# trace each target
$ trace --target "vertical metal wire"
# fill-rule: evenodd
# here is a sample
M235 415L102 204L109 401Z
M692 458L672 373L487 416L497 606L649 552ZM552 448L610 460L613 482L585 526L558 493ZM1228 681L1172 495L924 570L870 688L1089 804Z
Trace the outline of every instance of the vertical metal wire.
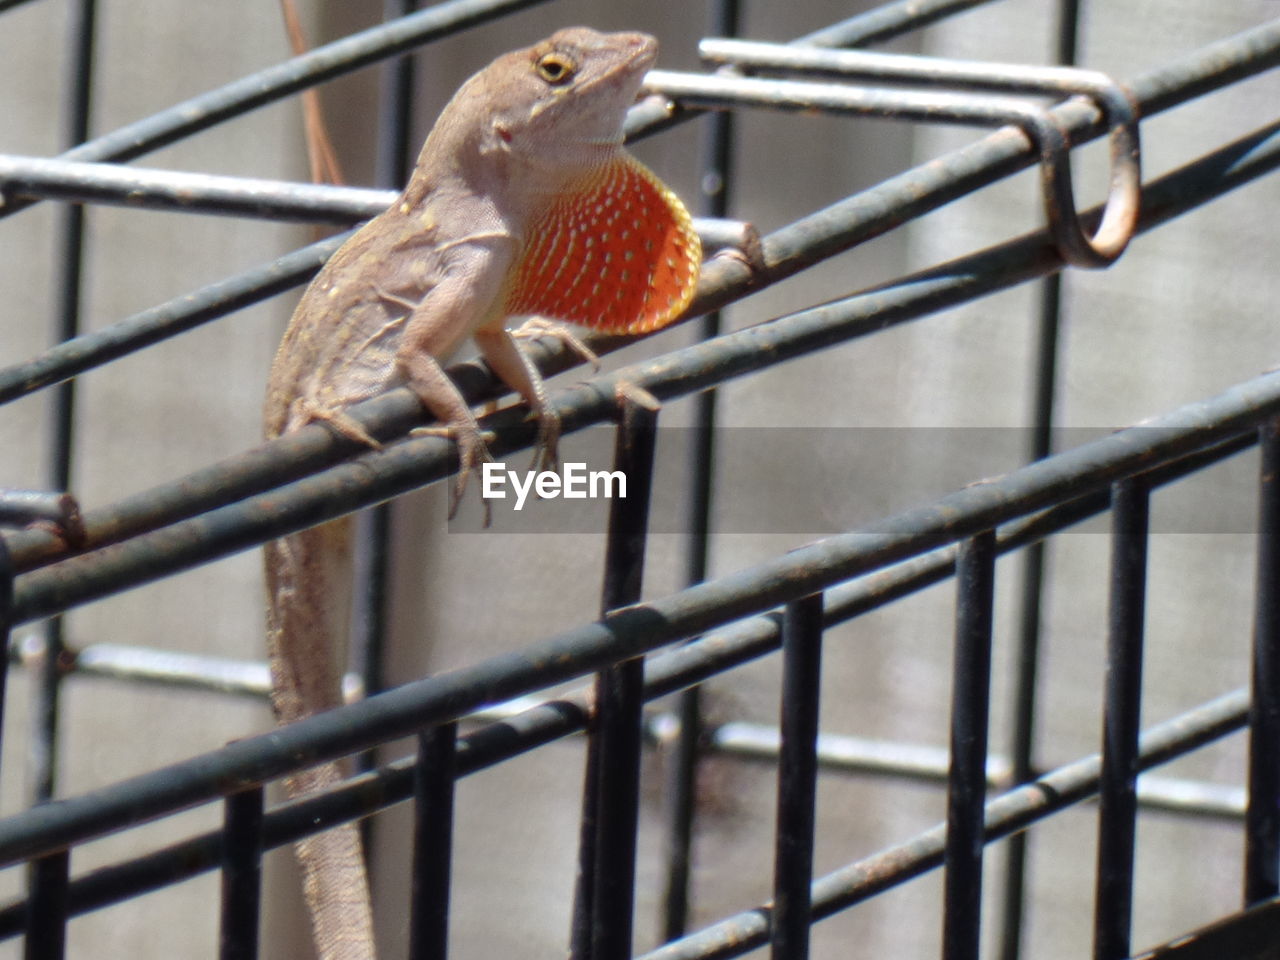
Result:
M13 589L14 573L10 553L4 541L0 538L0 748L2 748L5 711L7 700L7 686L11 644Z
M1250 739L1246 825L1244 899L1246 906L1280 894L1280 688L1280 421L1271 421L1259 429L1261 460L1259 491L1259 527L1250 711Z
M27 932L24 947L24 960L61 960L65 953L70 851L64 850L32 862L29 873L30 889L28 901Z
M412 55L407 54L394 59L383 67L379 100L379 142L377 159L377 181L382 186L400 190L407 182L412 163L411 141L415 84L415 63ZM383 20L389 21L409 15L418 8L417 0L383 0Z
M376 694L385 687L385 653L387 630L390 531L393 506L387 503L361 513L357 523L358 553L356 608L353 620L352 646L356 669L361 677L366 695ZM383 67L379 97L378 144L376 159L376 179L381 186L400 189L407 180L411 162L410 136L414 95L414 61L410 54L392 60ZM416 0L383 0L383 20L392 20L413 12L417 6ZM367 868L372 869L374 818L368 818L360 822ZM367 751L357 758L358 770L372 770L377 764L377 751Z
M580 872L575 901L572 957L576 960L627 960L632 954L636 846L639 815L639 769L642 744L643 660L637 657L602 672L596 682L596 726L589 742L579 863ZM627 496L612 500L601 605L604 612L638 601L641 593L656 437L657 408L629 395L621 399L621 420L616 441L615 468L626 476Z
M570 960L593 960L592 932L595 913L595 886L599 799L600 757L597 734L589 740L584 768L582 809L579 825L579 840L569 953ZM600 685L597 681L597 704Z
M994 591L995 533L986 531L962 543L956 561L957 597L956 634L953 667L950 762L945 850L943 949L944 960L975 960L979 955L984 839L984 822Z
M807 960L810 928L812 922L811 895L815 834L817 762L823 622L823 595L817 594L786 605L783 632L783 669L773 911L771 921L771 957L775 960Z
M361 517L363 599L356 623L356 646L367 693L376 693L384 687L383 662L386 627L386 608L391 504L385 504L365 512ZM376 182L383 187L401 189L407 181L412 162L411 136L415 70L413 56L404 54L383 66L379 99L378 145L376 157ZM383 0L383 19L389 21L412 13L417 7L417 0ZM374 757L364 756L361 761L371 764Z
M682 936L688 928L690 868L694 826L698 753L701 736L701 688L693 687L679 694L676 711L679 721L679 735L673 746L665 787L666 865L662 939L669 941ZM694 397L695 411L689 438L688 461L690 465L687 554L685 582L688 586L702 582L707 575L715 470L715 425L718 392L710 389ZM726 217L730 206L733 168L735 118L732 111L715 111L703 120L701 195L703 213L709 217ZM709 28L712 36L733 37L739 35L741 0L713 0ZM698 340L710 340L721 333L722 315L718 310L700 318L695 332Z
M622 663L602 674L596 688L599 711L598 739L601 761L597 766L599 803L597 807L591 960L628 960L632 955L633 915L641 733L641 710L643 702L643 662L637 659Z
M261 885L261 865L263 846L263 789L256 786L225 798L221 889L220 960L256 960L259 948L259 928Z
M1039 654L1047 545L1041 540L1029 546L1023 554L1018 635L1013 693L1012 739L1009 747L1012 783L1022 784L1035 777L1035 733ZM1033 391L1031 460L1041 459L1051 454L1063 294L1061 273L1054 273L1040 283L1039 316ZM1026 899L1027 833L1014 833L1005 846L1005 870L1000 953L1002 960L1020 960ZM1080 0L1059 0L1056 62L1061 65L1075 65L1077 57Z
M1109 628L1104 710L1099 822L1097 895L1095 910L1095 960L1118 960L1129 956L1136 821L1136 797L1149 513L1149 490L1142 478L1132 478L1113 484L1112 507L1113 520Z
M457 724L447 723L419 733L415 776L415 832L410 914L410 960L444 960L448 953L448 927L451 880L455 789Z
M55 617L42 624L43 653L32 698L33 726L30 748L33 803L52 799L56 791L60 685L65 643L62 618ZM72 0L68 28L64 146L68 149L88 140L92 86L96 0ZM84 244L84 208L78 204L62 207L58 230L58 268L56 321L53 335L57 343L78 335L80 322ZM46 486L54 490L67 490L71 487L75 400L74 380L54 387Z

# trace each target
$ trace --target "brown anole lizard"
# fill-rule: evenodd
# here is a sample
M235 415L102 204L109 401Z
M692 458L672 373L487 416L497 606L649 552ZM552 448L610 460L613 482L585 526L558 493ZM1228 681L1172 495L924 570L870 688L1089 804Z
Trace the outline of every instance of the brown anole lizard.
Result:
M407 385L459 446L460 471L452 493L455 509L469 473L489 456L476 419L441 365L469 335L497 376L525 400L539 421L540 462L554 465L560 424L537 371L505 326L511 316L535 315L619 334L658 329L684 312L696 285L702 251L688 214L677 198L623 148L622 122L656 56L656 42L648 35L570 28L532 47L503 55L466 82L438 117L403 195L340 248L305 292L282 341L268 381L264 420L268 439L320 420L344 435L378 446L344 408L396 385ZM274 707L281 723L337 706L349 612L352 522L342 519L268 544L265 557L269 598L268 630ZM307 839L297 849L321 960L363 960L374 956L368 889L357 832L350 825ZM335 764L293 776L288 789L296 796L334 783L342 776Z

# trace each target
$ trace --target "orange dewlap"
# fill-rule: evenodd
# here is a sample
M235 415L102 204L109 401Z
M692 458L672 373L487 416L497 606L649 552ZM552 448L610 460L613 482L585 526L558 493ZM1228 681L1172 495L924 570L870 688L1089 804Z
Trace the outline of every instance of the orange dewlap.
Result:
M701 259L701 245L685 206L651 171L626 154L588 182L585 188L557 199L530 230L528 243L507 299L509 315L536 315L616 334L638 334L661 328L684 312L696 287Z

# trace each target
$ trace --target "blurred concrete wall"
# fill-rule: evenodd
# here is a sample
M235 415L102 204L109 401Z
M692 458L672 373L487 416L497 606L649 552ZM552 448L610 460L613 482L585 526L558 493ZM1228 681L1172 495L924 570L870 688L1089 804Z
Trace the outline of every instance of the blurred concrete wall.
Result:
M728 572L841 526L846 516L899 509L1009 466L1007 434L987 429L992 452L957 438L959 428L1019 428L1028 421L1035 292L1025 287L736 382L722 392L726 469L718 487L713 572ZM1256 184L1142 238L1113 270L1068 276L1060 408L1065 426L1114 429L1214 392L1276 363L1275 181ZM92 507L177 476L254 444L266 366L296 297L287 295L81 377L75 491ZM603 544L597 535L448 534L442 494L434 489L397 505L392 676L402 680L474 661L595 615ZM571 742L468 779L460 789L453 955L461 959L562 956L571 898L582 750ZM1156 721L1246 681L1253 543L1248 487L1203 485L1200 498L1166 512L1153 542L1145 722ZM228 0L216 5L102 5L93 128L104 132L288 55L275 4ZM834 732L945 744L953 592L946 584L832 632L825 658L823 727ZM883 122L748 113L741 123L736 213L767 230L976 137L974 132L912 130ZM310 231L255 222L98 208L90 213L85 325L93 329L301 245ZM267 728L264 705L76 679L67 684L59 791L73 794ZM259 558L249 553L83 609L68 620L72 643L106 640L251 658L261 655ZM1051 552L1038 758L1049 766L1098 748L1106 538L1076 533L1058 539ZM1040 221L1031 176L1024 174L754 297L731 312L733 326L765 319L999 241ZM1143 946L1231 909L1238 900L1242 841L1238 828L1148 814L1141 820L1135 945ZM714 761L707 768L695 858L695 927L768 898L774 780L769 768ZM419 56L422 131L463 78L499 53L571 23L651 30L663 40L663 67L692 67L704 13L689 3L562 0L432 47ZM1124 4L1085 3L1082 62L1125 78L1277 14L1268 0L1145 0ZM57 153L64 5L45 0L0 17L0 152ZM1029 956L1070 957L1089 949L1094 815L1084 807L1033 833ZM214 957L216 884L208 878L72 923L71 956ZM821 784L817 870L825 872L935 824L943 815L943 794L934 788L829 776ZM0 350L13 361L33 355L48 341L54 295L54 207L45 205L0 223ZM290 100L143 159L150 166L305 180L299 108ZM926 957L938 954L940 883L928 877L817 927L814 957ZM1273 75L1145 124L1146 171L1157 175L1274 113L1278 90ZM927 53L1014 61L1049 57L1054 5L1046 0L1002 0L925 33ZM375 70L330 84L325 94L350 182L371 182ZM41 487L46 400L40 396L0 409L0 485ZM396 811L377 824L379 924L391 957L403 951L407 821ZM774 457L748 428L887 429L895 456L868 456L853 442L815 461ZM711 683L715 718L775 722L777 665L769 660ZM783 40L852 14L860 5L812 0L747 6L746 33ZM1001 562L992 747L1006 746L1017 563ZM661 867L657 788L646 794L637 943L655 943ZM697 133L691 125L642 145L639 153L687 197L695 197ZM17 678L6 718L2 811L22 806L27 686ZM645 592L655 596L681 586L683 539L670 533L654 537ZM379 3L307 6L315 37L335 36L376 19ZM1241 783L1243 746L1239 737L1175 768L1177 773ZM279 892L269 914L270 956L305 956L289 939L297 898ZM764 495L786 508L794 490L821 494L773 528L745 525ZM136 836L96 844L73 860L77 872L141 843ZM199 812L146 831L152 845L213 823ZM1212 505L1246 521L1192 527L1182 512ZM1085 196L1098 196L1102 152L1090 147L1080 179ZM626 353L631 358L686 342L679 329ZM673 455L659 496L674 497L683 467ZM267 882L285 891L288 858L275 857ZM968 452L964 476L938 461ZM664 413L664 423L686 421L688 403Z

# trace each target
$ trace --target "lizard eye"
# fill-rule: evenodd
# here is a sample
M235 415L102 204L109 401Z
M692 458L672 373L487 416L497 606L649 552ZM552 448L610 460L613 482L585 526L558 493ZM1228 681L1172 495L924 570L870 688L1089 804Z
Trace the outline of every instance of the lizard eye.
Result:
M537 62L536 69L540 77L547 82L554 85L564 84L573 78L577 70L577 64L567 55L553 52L545 55Z

